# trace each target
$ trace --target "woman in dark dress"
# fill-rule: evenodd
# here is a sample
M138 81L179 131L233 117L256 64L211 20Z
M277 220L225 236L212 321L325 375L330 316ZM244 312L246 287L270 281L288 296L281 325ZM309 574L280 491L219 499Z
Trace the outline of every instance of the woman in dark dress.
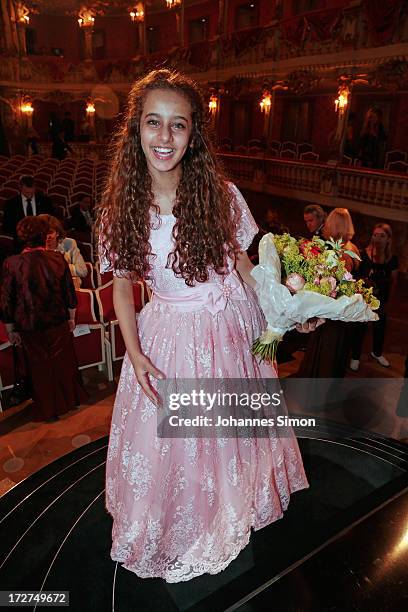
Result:
M317 329L311 336L302 362L297 373L297 377L310 378L342 378L345 374L351 345L352 325L343 321L327 320L325 324ZM352 251L359 255L358 248L350 241L354 235L354 227L348 210L343 208L336 208L328 216L322 231L324 239L332 238L336 240L341 239L346 250ZM359 260L344 254L343 256L346 268L350 273L354 274L358 268Z
M44 250L48 231L48 223L34 216L29 216L18 222L17 235L24 245L23 253L7 258L3 265L0 295L0 304L2 316L11 343L23 346L28 357L35 409L34 421L52 420L68 411L80 403L86 396L81 384L74 350L72 332L75 327L75 312L77 300L70 270L62 254L58 252Z
M372 323L373 337L373 342L371 355L382 367L389 367L390 363L383 354L386 324L386 305L390 298L391 290L395 283L398 269L398 258L392 254L392 229L388 224L380 223L374 226L370 244L363 252L361 264L358 275L365 280L367 284L373 286L374 295L380 300L380 307L377 312L379 319ZM364 336L368 327L367 323L355 324L355 331L353 335L352 356L350 367L353 371L358 371Z

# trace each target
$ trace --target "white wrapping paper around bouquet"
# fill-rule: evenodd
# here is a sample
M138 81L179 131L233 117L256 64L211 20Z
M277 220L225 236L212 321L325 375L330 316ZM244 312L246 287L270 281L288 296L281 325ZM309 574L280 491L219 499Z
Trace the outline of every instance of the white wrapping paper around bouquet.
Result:
M295 328L296 323L303 323L314 317L351 322L365 322L378 320L378 316L368 305L360 294L356 294L350 297L344 296L334 298L303 289L293 295L286 286L281 283L281 262L274 243L273 234L269 233L262 238L259 245L259 264L252 270L251 274L257 283L255 290L268 324L268 331L280 335Z

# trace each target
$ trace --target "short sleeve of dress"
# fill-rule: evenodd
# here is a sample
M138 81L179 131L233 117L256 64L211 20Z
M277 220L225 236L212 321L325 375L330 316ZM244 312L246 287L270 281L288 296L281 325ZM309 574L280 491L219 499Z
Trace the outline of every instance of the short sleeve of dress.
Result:
M236 237L242 251L246 251L251 244L255 236L259 231L258 225L256 223L243 196L237 187L233 183L229 183L229 187L234 195L234 204L238 209L240 213L240 216L237 233Z
M101 243L99 241L98 248L99 268L101 274L109 272L113 270L113 266L111 262L105 256L101 247Z

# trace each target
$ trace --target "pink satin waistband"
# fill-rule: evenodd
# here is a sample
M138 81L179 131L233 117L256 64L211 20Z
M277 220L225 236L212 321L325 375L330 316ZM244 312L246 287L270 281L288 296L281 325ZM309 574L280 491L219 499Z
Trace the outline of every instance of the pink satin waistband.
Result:
M202 283L195 286L179 290L159 291L153 290L152 303L158 302L172 306L183 312L190 312L201 308L205 308L214 315L226 308L229 299L238 300L245 300L246 296L244 288L238 277L232 273L225 282L220 284L212 283Z

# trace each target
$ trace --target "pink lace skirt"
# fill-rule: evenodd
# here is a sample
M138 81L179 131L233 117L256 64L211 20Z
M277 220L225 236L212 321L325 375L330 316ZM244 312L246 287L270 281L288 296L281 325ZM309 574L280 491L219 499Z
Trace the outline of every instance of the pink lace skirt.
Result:
M270 438L162 439L157 437L156 407L141 392L130 361L126 355L123 365L114 408L107 461L106 486L106 507L114 519L111 557L141 577L160 577L169 582L185 581L205 573L215 574L223 570L249 542L251 528L259 529L280 518L289 504L290 494L308 486L295 435L279 439L272 431ZM266 326L253 290L246 288L247 297L243 300L228 299L225 309L213 314L205 308L183 313L176 306L153 300L140 313L138 324L142 350L167 377L190 378L263 378L277 377L274 369L264 364L259 365L249 352L252 342Z

